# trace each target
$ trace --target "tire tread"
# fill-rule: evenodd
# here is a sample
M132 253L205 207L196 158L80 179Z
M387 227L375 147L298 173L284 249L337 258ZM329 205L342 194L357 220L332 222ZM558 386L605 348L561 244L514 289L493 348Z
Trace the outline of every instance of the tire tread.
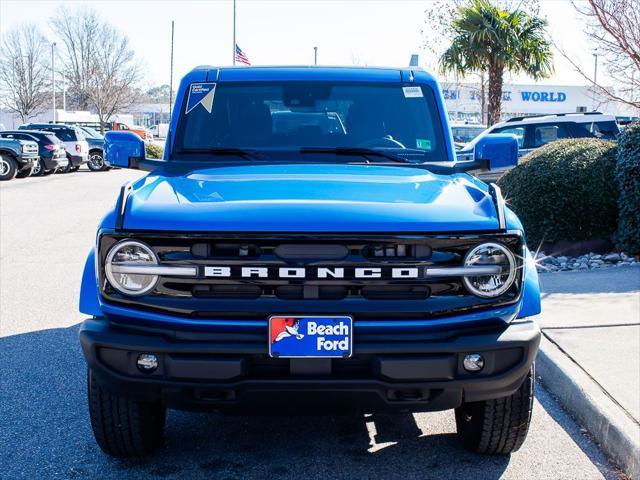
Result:
M147 403L112 394L100 387L89 369L88 376L88 388L90 419L96 441L104 452L113 456L120 457L142 456L150 453L161 444L166 412L163 406L157 403Z

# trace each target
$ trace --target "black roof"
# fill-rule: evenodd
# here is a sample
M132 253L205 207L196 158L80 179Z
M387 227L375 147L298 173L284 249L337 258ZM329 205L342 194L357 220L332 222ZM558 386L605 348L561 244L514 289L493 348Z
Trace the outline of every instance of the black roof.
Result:
M0 134L10 133L11 134L17 134L15 133L24 134L36 134L51 135L55 135L50 131L34 129L19 129L17 130L4 130L0 131Z
M24 131L31 128L32 130L43 129L61 129L59 130L66 129L76 129L77 127L73 125L60 124L46 123L30 123L28 124L21 125L20 130Z

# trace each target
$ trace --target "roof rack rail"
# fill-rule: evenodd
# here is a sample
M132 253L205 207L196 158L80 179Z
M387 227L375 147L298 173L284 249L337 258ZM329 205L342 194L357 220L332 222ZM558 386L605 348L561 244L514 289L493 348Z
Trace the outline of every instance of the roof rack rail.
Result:
M601 115L604 113L597 111L593 111L591 112L575 112L559 113L537 114L525 116L515 117L509 118L511 119L506 120L507 123L510 122L522 121L526 119L544 117L556 116L577 115Z

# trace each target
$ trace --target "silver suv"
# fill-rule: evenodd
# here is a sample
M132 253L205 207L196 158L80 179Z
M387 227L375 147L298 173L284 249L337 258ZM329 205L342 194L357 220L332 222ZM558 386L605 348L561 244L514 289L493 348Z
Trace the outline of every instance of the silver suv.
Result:
M457 160L472 160L475 145L481 139L490 134L511 134L517 137L520 157L548 143L565 138L600 138L614 141L619 131L615 116L596 112L582 113L548 114L523 117L515 117L505 121L497 123L488 128L477 136L456 153ZM491 179L480 175L483 180L496 180L503 172L491 172Z

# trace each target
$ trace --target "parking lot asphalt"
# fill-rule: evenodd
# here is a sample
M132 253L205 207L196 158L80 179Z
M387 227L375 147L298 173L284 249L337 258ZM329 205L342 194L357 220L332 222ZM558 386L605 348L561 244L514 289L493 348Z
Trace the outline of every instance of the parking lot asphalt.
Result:
M2 478L98 478L102 479L199 478L415 478L612 479L620 477L591 440L544 389L538 386L531 430L522 450L506 458L475 455L465 451L456 442L453 412L385 416L263 417L169 412L165 445L152 457L135 460L113 460L102 453L92 438L85 398L85 366L77 338L78 326L84 317L77 311L80 278L86 254L94 241L96 225L108 207L115 201L121 184L143 173L121 170L93 173L87 171L0 183L0 461Z

